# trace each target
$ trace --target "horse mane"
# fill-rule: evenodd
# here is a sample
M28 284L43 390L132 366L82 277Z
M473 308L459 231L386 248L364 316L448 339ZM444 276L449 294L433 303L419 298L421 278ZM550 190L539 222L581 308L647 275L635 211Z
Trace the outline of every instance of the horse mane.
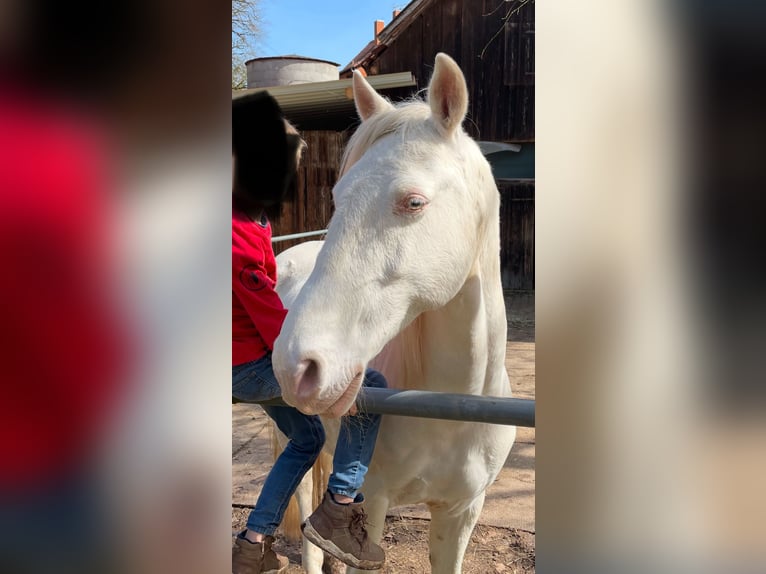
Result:
M361 123L350 139L343 155L339 175L340 179L362 156L374 143L386 135L397 132L405 132L418 126L424 125L424 121L430 117L431 111L427 103L417 97L397 104L391 109L376 114Z
M390 383L395 381L397 389L411 389L418 388L415 382L421 380L425 377L425 366L422 359L423 353L423 317L422 313L385 345L381 353L370 362L370 366L382 372Z
M425 378L425 374L424 364L422 360L423 354L422 341L423 343L423 315L421 314L414 319L399 335L401 346L401 353L404 388L415 388L411 382Z

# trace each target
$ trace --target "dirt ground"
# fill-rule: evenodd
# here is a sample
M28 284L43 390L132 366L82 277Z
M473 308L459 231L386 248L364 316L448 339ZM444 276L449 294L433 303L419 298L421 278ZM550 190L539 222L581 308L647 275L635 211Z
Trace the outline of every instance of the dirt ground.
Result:
M491 527L479 524L475 528L464 559L463 574L529 574L535 572L535 534L521 530ZM388 516L382 544L388 558L381 572L385 574L424 574L430 571L428 555L428 520ZM304 572L300 565L300 542L290 542L278 533L275 549L289 558L291 563L285 574L299 574ZM233 531L241 531L244 527L250 508L234 508L232 516ZM334 574L344 573L342 564L331 558L325 560L325 571Z
M515 445L507 464L513 470L505 470L488 492L487 502L469 543L463 565L463 574L529 574L535 572L534 493L534 456L535 430L518 428ZM388 557L382 572L386 574L426 574L430 572L428 542L429 521L426 513L413 507L403 507L388 514L382 545ZM534 342L535 338L534 295L527 293L505 293L508 322L508 354L506 363L514 390L514 396L521 398L534 398ZM253 501L254 490L259 488L267 469L255 470L255 462L260 462L268 451L266 446L256 447L257 441L245 442L245 438L238 439L235 428L234 453L234 503L232 514L232 533L243 530L251 504L240 504ZM304 571L300 566L300 542L290 542L278 534L276 549L291 559L287 574L297 574ZM235 410L234 423L241 432L254 433L250 426L260 416ZM343 565L331 558L325 561L325 571L332 574L344 573ZM508 527L508 517L512 514L516 520L509 525L522 528Z

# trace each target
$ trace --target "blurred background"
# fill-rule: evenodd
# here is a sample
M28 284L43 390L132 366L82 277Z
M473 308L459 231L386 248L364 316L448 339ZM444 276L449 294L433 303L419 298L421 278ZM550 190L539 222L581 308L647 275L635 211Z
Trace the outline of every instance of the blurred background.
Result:
M230 91L229 80L231 13L226 3L134 0L53 2L38 0L0 0L0 263L5 271L0 289L0 369L3 392L0 405L0 571L11 573L226 572L229 564L230 445L229 344Z
M764 351L766 341L764 271L764 193L763 130L764 6L748 2L593 2L580 3L537 2L537 236L537 483L538 567L541 572L717 572L762 571L764 566L764 470Z
M0 0L0 263L5 271L0 287L0 472L0 569L4 572L226 572L230 561L231 405L229 394L229 116L232 13L222 2L122 1L107 3ZM763 129L764 7L747 1L587 2L536 2L536 123L537 567L542 572L726 572L763 570L766 466L763 423L765 326ZM502 0L483 0L487 14Z

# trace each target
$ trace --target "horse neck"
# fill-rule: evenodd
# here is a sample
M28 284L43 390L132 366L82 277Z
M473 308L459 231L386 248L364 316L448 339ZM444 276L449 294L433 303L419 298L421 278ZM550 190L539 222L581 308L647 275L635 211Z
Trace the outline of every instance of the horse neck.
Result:
M462 287L451 301L441 308L421 314L384 348L372 365L382 371L393 387L400 388L501 396L511 394L504 372L507 327L500 275L499 257L499 225L493 223L480 233L482 240L475 264Z

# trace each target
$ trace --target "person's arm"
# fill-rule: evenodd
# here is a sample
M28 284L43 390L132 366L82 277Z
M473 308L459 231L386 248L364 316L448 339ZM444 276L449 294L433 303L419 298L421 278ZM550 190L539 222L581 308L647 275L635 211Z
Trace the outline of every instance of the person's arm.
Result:
M247 255L235 244L233 248L232 260L233 266L232 287L233 291L247 311L266 346L271 350L280 331L287 312L274 288L275 284L266 274L264 262L266 255L261 252Z

